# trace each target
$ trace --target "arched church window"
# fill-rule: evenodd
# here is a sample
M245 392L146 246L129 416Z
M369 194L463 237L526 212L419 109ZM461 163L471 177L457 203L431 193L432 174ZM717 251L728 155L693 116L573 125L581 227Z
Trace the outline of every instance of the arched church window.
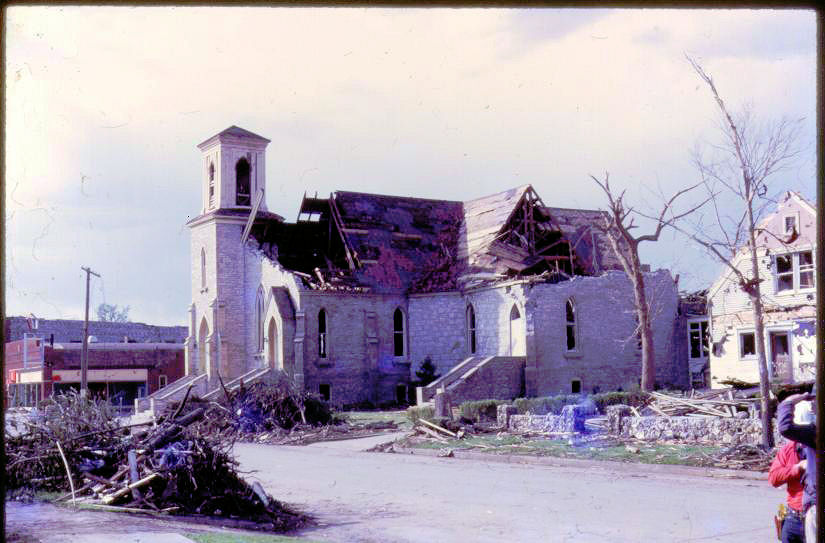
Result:
M327 319L325 309L320 309L318 316L318 336L319 358L326 358L328 353L327 344Z
M262 287L259 287L256 298L256 304L255 308L256 314L256 336L257 352L263 352L264 348L264 299Z
M236 164L235 168L236 174L236 205L240 205L247 206L251 205L250 178L250 165L246 158L241 158Z
M201 288L206 288L206 260L205 249L202 248L201 253L201 264L200 268L201 272Z
M208 168L208 183L209 205L210 207L214 207L214 203L215 185L214 186L215 170L214 163L210 161Z
M399 307L394 311L393 318L393 346L394 356L405 356L405 335L404 331L405 325L404 320L404 314Z
M475 354L476 350L476 326L475 313L472 305L468 305L466 311L467 339L470 354Z
M566 335L566 347L567 351L575 351L577 348L577 334L576 311L572 298L571 298L566 301L565 307Z

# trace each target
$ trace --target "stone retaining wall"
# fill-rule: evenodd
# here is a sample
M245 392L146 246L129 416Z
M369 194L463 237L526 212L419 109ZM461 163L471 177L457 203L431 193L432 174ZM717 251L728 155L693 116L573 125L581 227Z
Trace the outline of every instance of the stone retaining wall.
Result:
M616 436L649 441L670 440L697 443L732 445L743 444L757 445L761 443L762 428L760 419L746 418L699 417L675 416L671 417L649 416L634 417L629 407L621 404L607 407L607 432ZM774 430L775 443L781 443L785 440Z

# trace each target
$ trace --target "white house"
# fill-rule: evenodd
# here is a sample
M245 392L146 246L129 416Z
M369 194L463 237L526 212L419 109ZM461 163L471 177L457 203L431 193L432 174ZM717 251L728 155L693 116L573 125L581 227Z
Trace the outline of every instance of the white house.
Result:
M757 249L764 311L766 351L771 379L786 382L809 380L814 378L816 348L815 343L816 286L815 282L816 208L795 192L787 192L774 213L766 217L758 226ZM711 329L710 369L712 387L721 387L720 381L733 378L753 382L758 381L759 375L756 359L756 348L752 308L747 294L738 286L735 274L727 269L714 283L708 293L708 312ZM732 262L738 270L750 270L750 253L742 248Z

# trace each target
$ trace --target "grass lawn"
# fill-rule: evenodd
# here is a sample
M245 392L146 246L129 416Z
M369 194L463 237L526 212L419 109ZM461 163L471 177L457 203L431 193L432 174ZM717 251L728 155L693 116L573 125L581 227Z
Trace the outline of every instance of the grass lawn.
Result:
M337 413L348 421L353 424L365 424L379 422L386 422L390 421L395 422L400 430L410 430L412 427L411 423L407 417L405 408L400 410L376 411L349 411Z
M414 448L470 450L499 455L508 454L538 456L544 456L657 464L673 464L699 466L707 466L704 455L714 455L724 448L719 446L712 446L677 444L635 444L627 445L614 439L606 438L600 441L584 442L571 445L567 439L551 439L525 438L515 435L484 435L468 437L460 440L451 439L445 444L430 440L424 440L413 438L402 441L398 445Z

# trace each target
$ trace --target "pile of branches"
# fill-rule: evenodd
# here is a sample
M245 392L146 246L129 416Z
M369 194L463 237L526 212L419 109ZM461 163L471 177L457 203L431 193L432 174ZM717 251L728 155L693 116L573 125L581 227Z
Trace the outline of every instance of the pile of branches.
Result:
M303 525L307 519L266 494L259 483L249 484L237 475L237 464L230 454L233 440L203 432L197 423L203 420L206 408L197 407L184 413L185 403L181 403L178 410L169 414L160 425L127 435L129 429L119 428L103 404L94 403L77 394L54 398L53 403L63 407L64 418L76 422L69 430L78 433L63 436L63 443L59 448L56 441L46 444L45 437L54 437L50 422L28 422L29 431L6 443L10 461L7 465L7 479L11 488L28 484L55 490L70 490L57 501L84 502L87 506L136 512L148 512L217 517L234 520L238 526L275 531L285 531ZM98 420L103 426L92 432L85 432L90 420ZM42 443L41 451L32 448L33 443ZM63 466L62 474L56 466Z
M177 411L185 413L198 409L205 409L204 417L196 424L201 433L218 436L230 440L240 439L249 440L264 434L281 438L287 436L290 430L306 430L335 423L337 421L327 403L317 396L301 391L296 391L288 381L280 379L273 382L257 382L249 386L241 386L232 391L224 389L224 395L217 400L208 402L195 398L188 402L186 396L181 402L168 406L167 413Z
M707 464L716 467L732 469L742 469L767 472L776 453L772 450L767 451L760 446L747 444L739 444L725 449L712 456L707 456Z

